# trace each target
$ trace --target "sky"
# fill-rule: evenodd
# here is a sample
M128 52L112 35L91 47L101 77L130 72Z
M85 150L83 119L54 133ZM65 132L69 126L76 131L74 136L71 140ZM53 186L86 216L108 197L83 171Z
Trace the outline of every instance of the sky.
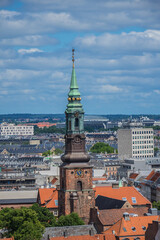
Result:
M19 113L64 113L67 103L67 96L69 89L72 67L72 48L75 48L75 66L77 79L82 99L82 103L86 114L160 114L160 0L79 0L81 1L70 0L0 0L0 114Z

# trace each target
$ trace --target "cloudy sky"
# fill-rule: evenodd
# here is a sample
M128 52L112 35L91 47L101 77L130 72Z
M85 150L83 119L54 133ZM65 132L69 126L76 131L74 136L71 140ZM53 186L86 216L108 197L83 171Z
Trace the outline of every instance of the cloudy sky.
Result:
M0 0L0 114L9 113L63 113L66 106L72 67L71 54L72 47L75 47L76 69L76 73L79 86L85 111L88 114L160 114L160 4L159 0L81 0L77 1L73 0Z

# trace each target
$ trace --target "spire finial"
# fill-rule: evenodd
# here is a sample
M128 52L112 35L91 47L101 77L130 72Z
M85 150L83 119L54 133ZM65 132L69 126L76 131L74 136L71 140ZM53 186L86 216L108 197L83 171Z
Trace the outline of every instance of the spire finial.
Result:
M75 63L74 55L75 49L73 47L72 52L72 57L73 67L74 69L74 61Z

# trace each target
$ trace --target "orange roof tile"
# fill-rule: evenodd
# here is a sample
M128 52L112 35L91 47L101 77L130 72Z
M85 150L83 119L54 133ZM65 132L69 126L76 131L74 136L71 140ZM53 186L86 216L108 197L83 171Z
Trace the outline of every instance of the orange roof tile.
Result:
M96 177L92 179L93 181L106 180L106 177Z
M107 226L112 225L118 221L123 217L123 213L126 212L128 212L130 214L137 214L139 216L144 216L145 213L148 213L148 208L146 207L133 207L135 208L130 208L124 209L126 208L116 209L98 210L99 214L99 219L104 226L106 225Z
M150 204L152 203L139 192L134 188L136 187L128 187L112 188L112 186L97 186L93 189L95 189L95 196L99 195L103 196L120 200L123 200L124 198L132 205L143 205ZM133 202L133 198L135 198L136 202Z
M136 173L131 173L129 177L130 179L134 179L140 174Z
M56 177L52 179L51 183L54 184L55 184L58 179L58 177L57 179Z
M13 236L12 238L6 238L0 239L1 240L14 240Z
M105 240L116 240L115 236L111 233L107 233L105 234L97 234L92 236L88 235L73 236L61 237L52 237L48 240L67 240L65 239L70 240L98 240L96 239L100 240L104 240L104 236L105 236Z
M160 172L156 172L150 179L150 181L154 181L153 182L157 181L160 176Z
M130 219L128 221L123 218L120 219L120 220L107 230L106 229L105 233L112 233L112 231L115 231L115 235L120 237L121 236L135 236L139 235L144 236L146 231L148 227L148 224L160 219L160 216L143 216L139 217L130 217Z
M152 170L149 175L144 179L149 180L150 180L150 178L156 173L154 172L156 171Z
M39 195L41 204L45 206L47 208L58 208L58 203L57 205L58 197L58 190L57 192L56 188L45 188L41 189L40 187L39 191Z

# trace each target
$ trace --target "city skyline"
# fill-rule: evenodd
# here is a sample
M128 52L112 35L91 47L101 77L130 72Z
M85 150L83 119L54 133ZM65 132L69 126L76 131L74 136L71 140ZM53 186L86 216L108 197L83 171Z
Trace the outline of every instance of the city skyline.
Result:
M160 5L158 1L142 0L107 1L103 0L99 1L90 1L84 0L78 3L72 0L63 1L49 0L17 0L13 1L9 0L2 0L0 3L0 18L1 26L0 49L0 114L15 113L64 113L67 103L67 94L69 89L72 67L72 48L75 48L75 69L80 92L82 97L82 102L86 114L159 114L157 104L160 100L160 83L159 79L160 69L160 28L159 15Z

